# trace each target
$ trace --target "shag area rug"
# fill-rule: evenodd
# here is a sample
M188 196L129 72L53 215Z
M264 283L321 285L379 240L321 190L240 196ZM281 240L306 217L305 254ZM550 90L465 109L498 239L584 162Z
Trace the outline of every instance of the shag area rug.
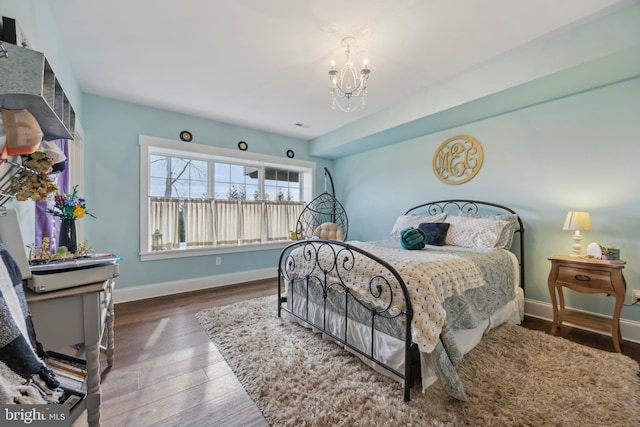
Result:
M545 333L507 324L492 330L479 345L464 357L457 368L470 401L461 402L449 397L436 383L423 393L417 388L413 388L410 403L403 403L401 384L376 372L339 346L306 328L277 316L277 296L269 296L203 310L195 315L240 381L272 426L614 426L640 426L640 385L637 362L623 355L592 349Z

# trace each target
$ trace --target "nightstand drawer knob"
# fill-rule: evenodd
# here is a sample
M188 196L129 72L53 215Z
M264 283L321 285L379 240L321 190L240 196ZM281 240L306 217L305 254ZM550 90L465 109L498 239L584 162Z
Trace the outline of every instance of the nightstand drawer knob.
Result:
M577 281L587 282L591 280L590 276L584 275L579 274L574 276Z

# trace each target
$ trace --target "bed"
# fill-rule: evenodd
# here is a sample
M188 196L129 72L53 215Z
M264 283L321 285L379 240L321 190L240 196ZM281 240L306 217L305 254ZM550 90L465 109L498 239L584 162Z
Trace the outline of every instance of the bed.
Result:
M278 313L335 341L374 369L403 383L403 400L409 401L412 386L419 383L424 391L437 380L451 396L463 401L467 400L463 385L456 374L455 366L467 352L477 345L487 331L505 322L519 323L523 319L524 303L524 226L519 216L511 208L488 202L456 199L423 203L410 209L397 218L389 239L375 242L340 241L312 238L291 243L280 254L278 269ZM402 231L418 227L425 236L427 245L420 250L409 250L402 246Z

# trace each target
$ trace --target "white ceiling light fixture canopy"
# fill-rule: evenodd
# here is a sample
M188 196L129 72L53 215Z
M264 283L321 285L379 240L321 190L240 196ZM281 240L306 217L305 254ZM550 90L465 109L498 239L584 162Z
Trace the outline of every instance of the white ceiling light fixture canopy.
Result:
M352 37L344 37L341 42L342 46L345 47L346 62L340 70L335 69L335 61L331 61L331 70L328 72L331 83L330 91L332 98L332 108L341 110L345 112L350 112L354 111L358 108L358 104L363 108L365 104L365 99L367 92L367 83L370 73L367 59L363 59L363 68L359 71L357 71L351 60L351 46L356 45L356 40ZM353 97L361 97L360 103L351 103Z

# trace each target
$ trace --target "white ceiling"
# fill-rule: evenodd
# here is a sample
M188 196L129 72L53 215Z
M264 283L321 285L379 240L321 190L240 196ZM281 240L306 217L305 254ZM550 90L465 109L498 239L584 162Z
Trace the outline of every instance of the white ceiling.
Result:
M311 139L402 101L405 97L542 37L565 30L623 2L618 0L278 0L112 0L99 2L83 0L51 0L50 4L59 25L64 48L84 92L306 139ZM358 39L354 62L367 55L371 71L365 110L349 113L331 109L328 72L331 58L342 64L345 54L340 42L347 35Z

